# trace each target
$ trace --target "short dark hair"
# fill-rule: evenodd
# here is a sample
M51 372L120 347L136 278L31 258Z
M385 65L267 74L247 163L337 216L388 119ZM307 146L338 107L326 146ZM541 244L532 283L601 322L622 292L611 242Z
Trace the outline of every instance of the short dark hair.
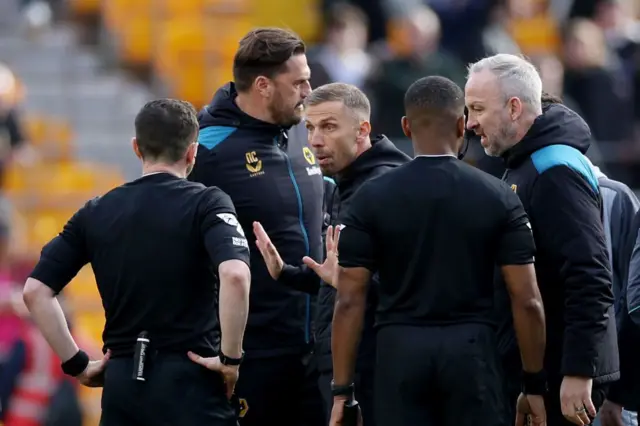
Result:
M429 115L434 117L447 118L460 118L464 113L465 104L463 91L456 83L444 77L438 76L430 76L419 79L410 86L405 95L404 101L404 105L407 115Z
M135 120L135 130L138 147L144 159L155 161L163 161L175 163L181 160L189 146L196 141L199 126L195 109L189 102L172 99L158 99L146 103L138 113Z
M327 102L342 102L345 107L360 115L364 119L369 120L371 111L370 102L365 94L357 87L353 85L344 83L330 83L321 86L313 90L305 100L305 104L309 106L318 105Z
M233 73L236 90L243 93L249 90L257 77L262 76L272 78L285 70L285 64L292 56L306 53L306 48L305 44L298 35L291 31L286 29L266 27L254 29L242 38L234 58Z

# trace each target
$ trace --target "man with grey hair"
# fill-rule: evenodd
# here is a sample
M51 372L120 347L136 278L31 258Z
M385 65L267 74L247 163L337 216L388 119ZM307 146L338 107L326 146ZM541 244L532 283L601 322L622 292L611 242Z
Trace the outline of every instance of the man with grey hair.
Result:
M549 426L573 423L580 425L589 424L604 401L608 385L620 377L612 286L612 278L604 229L601 215L602 199L597 178L584 155L590 145L591 135L589 127L577 114L561 104L541 105L542 83L536 68L521 57L500 53L471 65L465 91L465 100L469 113L467 127L480 137L482 146L488 155L503 157L507 170L503 178L519 196L530 218L537 248L536 271L547 318L547 350L545 361L549 391L546 402Z
M372 136L369 101L364 93L352 84L332 83L315 88L305 100L306 114L305 120L308 131L309 144L326 179L335 178L336 190L325 208L328 224L338 228L344 216L351 208L351 198L364 183L392 169L410 161L410 157L402 152L384 135ZM350 388L332 388L331 328L336 290L331 286L336 265L335 239L330 227L327 236L327 261L321 265L309 257L303 259L305 267L286 266L261 225L255 224L254 228L258 247L273 278L291 287L318 294L318 310L316 320L315 353L321 375L319 384L328 416L334 404L334 398L347 398L354 390ZM375 293L369 292L364 329L358 352L355 396L361 407L365 426L373 425L373 369L375 361L375 339L373 327L374 319ZM377 283L377 275L371 279Z

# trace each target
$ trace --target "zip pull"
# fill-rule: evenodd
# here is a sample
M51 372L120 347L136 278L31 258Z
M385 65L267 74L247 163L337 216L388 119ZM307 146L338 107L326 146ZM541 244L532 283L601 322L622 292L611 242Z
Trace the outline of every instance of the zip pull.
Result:
M277 143L278 147L284 151L286 151L288 144L288 134L283 129L278 136L278 141Z

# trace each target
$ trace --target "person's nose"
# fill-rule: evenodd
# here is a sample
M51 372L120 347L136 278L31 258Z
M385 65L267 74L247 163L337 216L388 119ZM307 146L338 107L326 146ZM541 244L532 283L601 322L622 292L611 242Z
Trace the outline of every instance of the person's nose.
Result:
M309 81L306 81L301 87L301 91L300 93L301 97L303 100L307 97L308 97L312 90L311 86Z
M316 151L324 146L324 140L322 135L318 128L311 130L309 130L309 143L311 147L314 152L316 155Z
M466 125L466 129L469 130L475 130L475 128L477 128L479 124L477 120L471 115L469 115L468 118Z

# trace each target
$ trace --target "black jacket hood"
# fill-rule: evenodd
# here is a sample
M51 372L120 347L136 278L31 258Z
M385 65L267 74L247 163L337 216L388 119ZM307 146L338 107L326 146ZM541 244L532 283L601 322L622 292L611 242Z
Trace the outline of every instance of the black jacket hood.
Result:
M198 117L201 129L212 126L241 127L254 129L276 134L289 129L274 124L265 122L252 117L242 111L236 104L235 100L237 96L237 93L234 82L230 82L219 89L215 94L210 104L200 111Z
M543 114L537 118L523 139L502 155L508 168L515 168L537 150L550 145L567 145L577 149L585 155L591 142L591 132L586 122L575 112L560 103L543 105Z
M379 135L371 140L372 147L357 157L355 161L339 174L335 176L336 182L339 189L343 192L353 182L361 176L367 175L372 169L384 166L391 167L399 166L408 162L412 158L398 149L385 135Z

